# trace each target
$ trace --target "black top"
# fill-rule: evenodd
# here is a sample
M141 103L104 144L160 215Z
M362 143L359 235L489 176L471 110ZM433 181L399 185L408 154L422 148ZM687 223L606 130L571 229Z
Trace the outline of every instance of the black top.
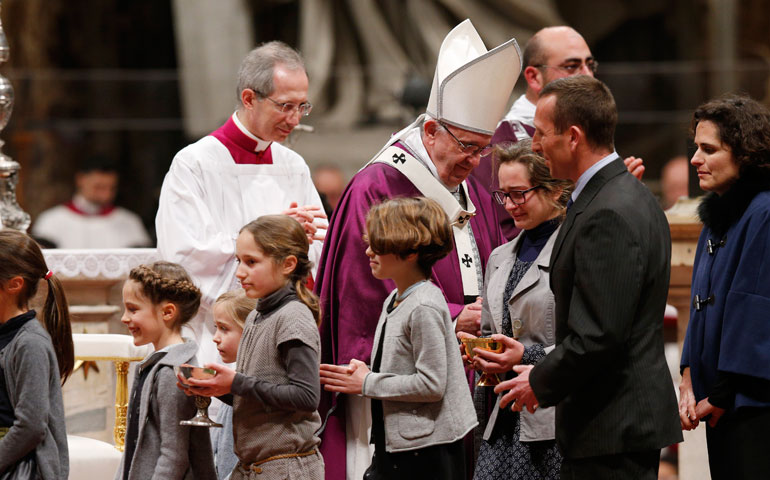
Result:
M12 318L0 325L0 351L4 349L13 339L24 324L37 317L35 310L30 310ZM11 427L15 421L14 408L8 395L4 372L0 366L0 427Z
M561 217L556 218L545 221L530 230L526 230L521 233L522 239L517 256L521 260L527 262L531 262L535 260L550 237L553 232L557 229L561 222Z
M372 430L371 431L370 443L375 444L375 451L385 452L385 446L384 414L381 400L372 398L371 401ZM372 363L371 372L379 372L381 364L383 347L387 323L387 316L379 338L377 353ZM397 295L393 296L387 307L387 313L390 314L396 308L395 303Z

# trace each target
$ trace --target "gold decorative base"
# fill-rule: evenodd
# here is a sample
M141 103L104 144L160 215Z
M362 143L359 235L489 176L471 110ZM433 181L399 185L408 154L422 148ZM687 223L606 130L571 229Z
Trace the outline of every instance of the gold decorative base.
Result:
M485 373L481 375L481 376L476 386L485 387L492 387L500 384L500 380L497 374L491 374Z

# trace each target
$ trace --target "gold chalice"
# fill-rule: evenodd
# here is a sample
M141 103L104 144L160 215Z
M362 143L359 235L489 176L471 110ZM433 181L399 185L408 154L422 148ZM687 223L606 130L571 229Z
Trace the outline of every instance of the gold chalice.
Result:
M188 426L211 427L222 427L222 425L210 419L208 415L208 408L212 400L208 397L195 395L194 400L197 411L195 416L188 420L180 421L180 425ZM192 378L197 379L208 379L212 378L216 375L216 371L212 369L193 366L188 364L183 364L175 367L175 372L182 375L186 379Z
M463 338L462 341L469 359L473 360L474 354L473 348L478 348L490 351L495 353L499 353L503 351L503 346L502 342L496 341L489 337L479 337L475 338ZM499 384L500 380L497 374L490 374L485 372L481 376L476 386L494 386Z

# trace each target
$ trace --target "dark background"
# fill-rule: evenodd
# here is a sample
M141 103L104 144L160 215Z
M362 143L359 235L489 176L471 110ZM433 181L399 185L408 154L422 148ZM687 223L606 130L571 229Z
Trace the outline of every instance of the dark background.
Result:
M197 138L186 138L183 130L171 0L3 0L2 9L3 26L11 49L11 61L0 69L15 87L15 108L9 124L0 136L6 143L2 150L22 165L18 202L34 217L43 210L68 199L72 192L72 177L81 157L99 153L118 159L122 167L118 203L140 214L151 233L162 179L176 151ZM669 3L662 0L600 0L588 2L556 0L561 17L583 34L600 64L598 76L612 88L620 111L616 141L619 154L642 156L648 169L644 179L655 192L661 167L672 155L687 154L689 118L692 109L720 90L716 81L723 66L714 60L713 39L725 33L710 23L710 9L722 0L683 0ZM748 0L734 3L736 23L734 30L737 60L734 90L745 92L767 103L770 98L770 0ZM263 1L253 0L249 3L258 42L279 39L296 46L298 31L298 1ZM389 9L406 0L380 0L381 7ZM360 125L378 121L363 112ZM498 9L502 2L487 0Z

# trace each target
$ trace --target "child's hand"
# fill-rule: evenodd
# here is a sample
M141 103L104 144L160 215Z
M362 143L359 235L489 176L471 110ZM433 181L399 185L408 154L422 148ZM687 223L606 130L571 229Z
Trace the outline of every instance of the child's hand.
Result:
M320 379L321 383L327 391L362 395L362 388L365 377L370 371L364 362L352 358L349 366L340 366L328 364L320 364Z
M515 365L520 364L524 351L524 345L512 338L505 335L495 334L491 338L504 344L504 350L500 353L496 353L486 350L478 348L474 348L474 358L473 363L475 368L486 373L503 373L511 371Z
M473 365L473 363L468 356L466 351L465 346L462 342L463 338L477 338L477 337L466 332L460 331L456 333L457 338L461 341L459 345L461 356L464 364L469 365Z
M235 374L235 370L223 365L217 364L205 364L203 368L210 368L217 372L213 378L204 380L192 378L182 379L188 386L187 390L179 386L188 394L211 397L220 396L230 393Z

